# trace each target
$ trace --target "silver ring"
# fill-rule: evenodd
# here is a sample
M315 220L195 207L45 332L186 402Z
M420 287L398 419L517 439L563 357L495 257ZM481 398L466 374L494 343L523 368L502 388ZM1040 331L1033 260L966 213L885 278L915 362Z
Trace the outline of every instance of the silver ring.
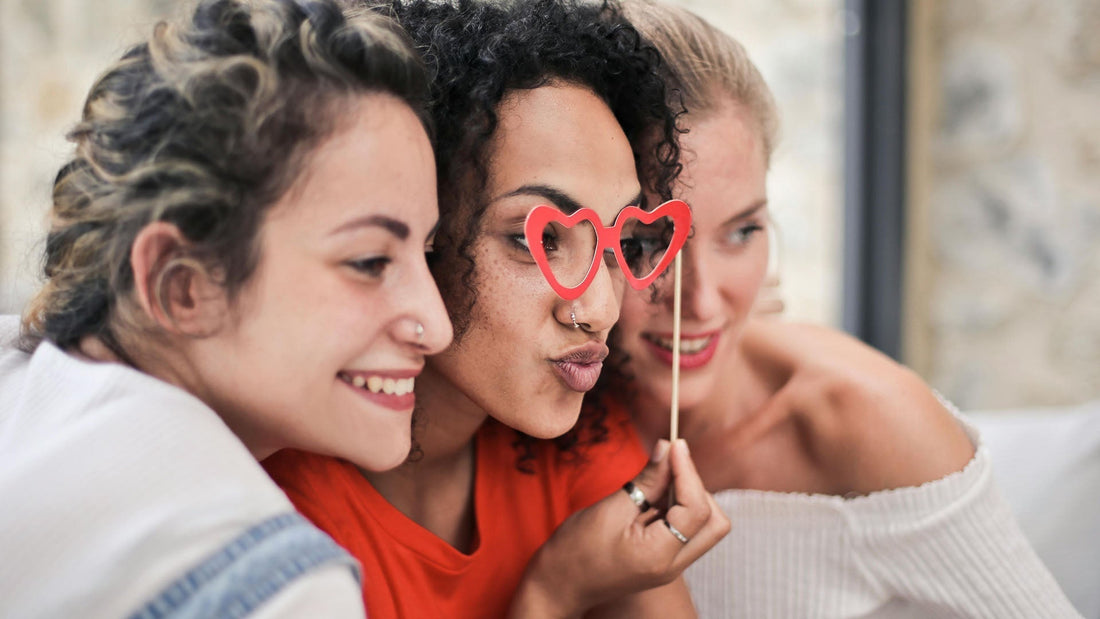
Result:
M664 518L663 521L666 526L672 535L680 541L681 543L686 544L689 542L689 538L684 535L669 522L667 518Z
M571 310L570 315L574 328L580 328L580 324L576 321L575 311Z
M645 512L650 509L650 504L641 490L634 485L632 481L629 481L624 484L622 488L627 494L631 501L638 507L641 512Z
M424 339L425 329L422 323L417 322L415 331L418 339L418 343L422 344Z

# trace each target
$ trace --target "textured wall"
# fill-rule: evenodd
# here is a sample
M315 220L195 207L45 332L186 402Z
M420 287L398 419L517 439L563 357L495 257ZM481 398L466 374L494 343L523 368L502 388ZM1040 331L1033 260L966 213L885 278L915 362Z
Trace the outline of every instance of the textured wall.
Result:
M930 22L936 55L935 116L930 139L926 238L919 240L927 266L928 298L911 299L915 320L926 320L925 367L920 367L935 385L966 409L1068 403L1100 397L1100 124L1100 3L1096 0L968 0L964 2L940 2Z
M163 14L172 3L168 0L118 0L91 2L80 0L0 0L0 313L18 312L35 287L50 191L54 174L71 150L63 135L78 120L81 103L97 74L124 50L125 46L150 28L156 15Z

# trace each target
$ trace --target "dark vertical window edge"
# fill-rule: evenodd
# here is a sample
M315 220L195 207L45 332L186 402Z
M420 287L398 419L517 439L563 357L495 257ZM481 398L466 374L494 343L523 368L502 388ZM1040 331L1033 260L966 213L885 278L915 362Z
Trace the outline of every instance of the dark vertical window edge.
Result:
M845 35L844 235L842 269L842 327L851 334L896 359L901 359L904 230L906 187L905 176L907 41L907 0L845 0Z

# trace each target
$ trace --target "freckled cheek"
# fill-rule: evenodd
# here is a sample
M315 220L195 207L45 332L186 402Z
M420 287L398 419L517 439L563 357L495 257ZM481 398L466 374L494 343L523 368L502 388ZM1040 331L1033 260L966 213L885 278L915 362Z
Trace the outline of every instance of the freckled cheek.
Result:
M499 359L521 359L531 357L537 349L537 344L540 340L541 312L537 315L528 307L517 304L510 309L504 308L497 313L494 319L488 321L480 342L485 350L495 351Z
M560 300L537 270L534 276L530 273L515 273L486 278L478 295L476 312L483 316L494 316L492 320L501 322L503 328L515 328L532 330L553 316L554 304Z
M719 268L714 270L706 285L716 287L726 300L740 306L753 303L760 290L767 273L767 255L766 251L742 256L737 260L728 260Z
M739 277L734 273L729 273L722 282L718 283L718 289L726 303L739 310L752 305L759 290L761 281L753 277L751 273Z

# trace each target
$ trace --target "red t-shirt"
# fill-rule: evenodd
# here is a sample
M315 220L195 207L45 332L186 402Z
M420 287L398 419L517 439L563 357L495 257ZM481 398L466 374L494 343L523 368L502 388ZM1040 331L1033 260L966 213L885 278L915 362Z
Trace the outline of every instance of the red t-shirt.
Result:
M284 449L263 462L265 468L301 512L354 555L363 566L364 601L371 619L412 618L504 617L530 558L567 516L615 492L644 467L647 457L625 411L614 405L607 418L608 437L604 442L580 446L574 454L563 455L552 443L538 442L531 465L534 475L517 470L516 432L490 420L476 435L475 507L476 537L471 554L462 553L392 507L353 465L340 459Z

